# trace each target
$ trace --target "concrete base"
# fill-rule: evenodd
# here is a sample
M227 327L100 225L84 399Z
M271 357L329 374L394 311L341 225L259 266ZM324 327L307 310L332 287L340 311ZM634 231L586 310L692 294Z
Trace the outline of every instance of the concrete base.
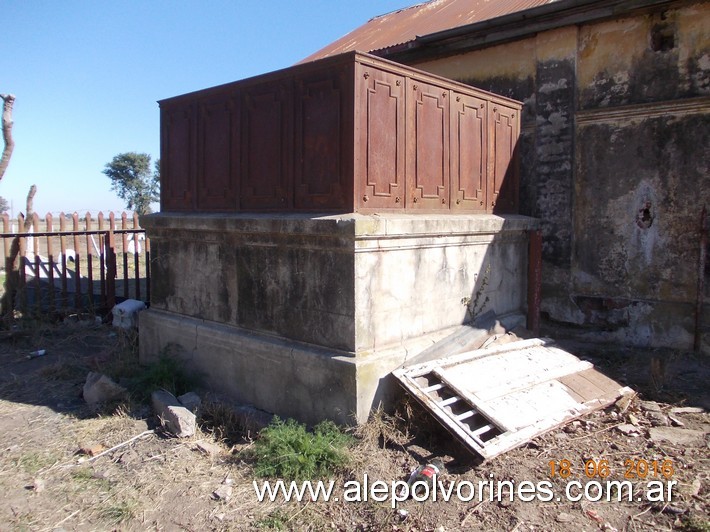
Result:
M177 356L196 377L214 391L246 404L251 404L285 418L292 417L312 425L326 418L345 424L366 422L371 409L381 404L389 404L402 392L389 373L415 354L421 352L450 333L448 329L410 342L406 345L367 357L356 357L337 351L247 331L231 326L151 309L140 313L140 362L146 364L156 360L161 346Z
M208 386L235 399L279 415L313 423L326 418L344 423L365 422L372 407L388 402L400 389L387 377L391 371L482 311L492 310L499 314L524 311L526 304L527 230L535 227L537 221L522 216L388 215L346 215L319 217L284 215L183 216L160 214L143 218L153 250L153 307L140 315L140 360L147 363L172 343Z

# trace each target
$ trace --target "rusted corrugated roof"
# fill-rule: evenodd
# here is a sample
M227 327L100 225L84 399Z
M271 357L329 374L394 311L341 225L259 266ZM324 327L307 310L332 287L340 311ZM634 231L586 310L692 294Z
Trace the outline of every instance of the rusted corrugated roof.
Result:
M370 52L414 41L417 37L487 20L551 3L557 0L432 0L376 17L360 27L303 60L305 62L354 50Z

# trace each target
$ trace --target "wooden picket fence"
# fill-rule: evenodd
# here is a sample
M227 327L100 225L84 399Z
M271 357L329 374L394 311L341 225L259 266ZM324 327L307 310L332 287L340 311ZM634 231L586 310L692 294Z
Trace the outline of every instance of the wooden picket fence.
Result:
M82 217L75 213L71 215L60 214L57 221L50 213L42 219L34 213L31 230L25 232L25 217L21 213L14 224L6 213L2 215L2 236L5 256L5 276L9 275L13 244L18 247L22 265L17 272L18 276L14 307L25 315L48 314L65 311L108 313L116 303L129 298L150 302L150 243L139 223L137 213L130 217L124 212L118 218L112 211L106 216L100 211L95 218L89 213Z

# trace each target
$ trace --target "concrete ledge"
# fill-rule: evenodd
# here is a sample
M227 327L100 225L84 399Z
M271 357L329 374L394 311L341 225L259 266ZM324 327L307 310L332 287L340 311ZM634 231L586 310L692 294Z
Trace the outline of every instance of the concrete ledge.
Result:
M521 215L505 215L501 216L488 214L473 215L439 214L417 214L413 215L388 213L367 215L353 213L337 215L289 214L272 213L266 214L240 213L219 214L171 213L160 212L141 217L141 226L149 230L177 230L207 232L232 232L272 234L297 234L343 236L384 236L413 235L428 236L476 233L498 233L502 231L522 231L539 227L539 220Z
M250 404L283 417L292 417L311 424L327 418L343 424L361 423L366 421L372 408L381 404L390 404L402 392L389 373L410 358L450 334L450 329L418 339L396 349L387 350L365 359L357 359L341 352L250 332L226 325L150 309L140 314L140 363L145 364L155 361L165 347L177 347L175 353L197 377L212 390L243 404Z

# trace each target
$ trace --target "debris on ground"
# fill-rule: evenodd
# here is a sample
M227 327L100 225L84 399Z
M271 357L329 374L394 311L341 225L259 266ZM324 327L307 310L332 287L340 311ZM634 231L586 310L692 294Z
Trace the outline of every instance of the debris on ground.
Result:
M127 393L126 389L115 382L107 376L96 372L90 372L87 376L83 389L83 399L90 405L95 405L120 400L126 397Z
M233 493L233 489L234 480L228 476L226 476L222 483L217 489L212 492L212 499L217 501L228 502L231 498Z
M648 349L627 350L620 361L617 346L587 345L596 369L606 360L605 371L618 382L633 388L638 395L617 400L614 404L545 433L499 457L480 463L417 403L404 398L393 413L381 413L355 432L355 444L348 451L351 460L346 472L323 480L334 482L333 499L285 502L279 493L275 501L259 501L253 484L266 481L255 476L253 460L245 458L258 433L226 429L220 418L236 425L236 417L212 404L215 398L206 394L193 439L163 438L148 430L154 420L147 406L127 401L98 415L80 397L88 369L114 377L107 365L116 360L138 364L138 355L119 350L124 335L108 338L109 325L89 329L63 323L38 335L0 340L0 472L0 528L6 530L250 530L281 529L426 531L465 530L573 532L600 530L638 531L673 530L693 532L710 530L710 464L707 444L710 431L710 403L706 399L710 373L707 362L679 352L668 358L667 379L662 390L642 382ZM343 505L343 485L354 480L385 483L402 482L413 468L442 459L442 486L461 486L461 495L475 498L460 501L455 487L451 499L419 502L413 498L393 505L372 500ZM634 499L593 502L566 500L564 489L570 482L589 483L625 480L624 474L633 475ZM497 481L552 485L553 499L478 501L477 485ZM674 483L671 502L654 503L646 500L648 482ZM650 411L660 412L652 405L641 408L641 401L655 402L672 425L655 427ZM52 345L51 356L26 363L24 355L42 345ZM199 440L221 450L214 457L200 449ZM678 444L677 435L691 436L701 446ZM609 468L609 477L594 476L603 460ZM668 429L681 429L695 432L673 432L669 442ZM634 436L616 429L627 425ZM559 466L570 465L562 479ZM75 452L83 447L88 452L79 458ZM591 464L590 477L585 472L585 464Z
M176 397L168 391L162 390L156 390L151 394L153 408L156 414L159 418L164 429L179 438L186 438L194 435L196 430L196 415L178 401Z
M208 441L200 440L195 443L195 448L201 453L210 457L215 457L222 453L222 449L217 445Z
M112 310L113 319L112 323L114 327L120 328L126 330L137 328L138 324L138 313L146 309L145 303L141 301L133 299L128 299L114 306Z
M199 411L202 404L201 399L197 393L193 392L189 392L184 394L177 397L177 399L181 405L197 416L199 416Z
M545 432L566 424L580 417L615 403L623 395L633 395L633 390L621 385L594 369L593 365L556 346L552 340L533 338L516 341L492 342L489 347L453 354L449 356L397 369L393 373L403 387L449 431L473 452L485 459L490 459L525 443Z

